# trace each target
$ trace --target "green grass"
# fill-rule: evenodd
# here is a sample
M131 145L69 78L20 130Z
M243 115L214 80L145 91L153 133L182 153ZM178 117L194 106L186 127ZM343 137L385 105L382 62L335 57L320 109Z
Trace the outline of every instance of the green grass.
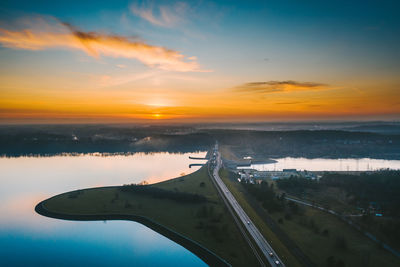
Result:
M280 219L284 222L278 225L290 237L309 258L319 266L327 266L327 258L333 256L336 261L341 260L348 266L400 266L400 260L354 229L335 216L310 207L300 206L305 213L302 215L293 215L290 220L285 219L285 212L277 212L270 214L277 224ZM224 173L224 180L230 187L231 191L235 191L243 208L248 206L241 203L246 201L243 193L239 193L245 189L238 183L233 182L226 178L228 174ZM347 249L343 250L336 247L336 241L338 237L344 237L347 244ZM318 233L309 225L312 220L319 230ZM324 202L332 207L340 206L336 203ZM325 198L328 201L332 196L333 192L329 192ZM326 228L330 234L327 235L321 234ZM267 227L260 223L260 228Z
M295 241L305 254L309 256L319 266L326 266L327 258L333 255L336 260L342 259L346 266L399 266L400 261L388 252L378 247L378 245L334 216L318 210L308 207L303 207L305 214L293 216L291 220L284 220L284 213L275 213L271 215L277 221L283 218L283 223L279 225ZM343 250L336 247L336 239L339 237L344 237L347 244L347 249ZM315 225L319 228L319 233L303 222L310 223L310 220L313 220ZM329 232L328 236L321 234L326 228Z
M226 159L238 162L243 161L243 159L238 157L233 151L232 152L231 146L225 145L221 145L220 144L219 149L222 155L224 155L224 159Z
M355 214L359 214L362 212L357 207L357 201L354 201L354 196L347 193L344 189L336 187L324 185L315 189L306 188L303 192L292 190L280 190L275 181L269 181L270 184L274 184L278 194L285 192L288 196L324 207L324 208L331 209L340 214L346 215ZM394 217L388 216L381 217L369 216L368 219L361 217L352 217L351 220L361 227L375 236L380 240L397 250L400 249L398 240L392 235L393 233L384 231L385 227L385 222L395 222L399 220Z
M253 222L258 228L263 235L277 253L286 266L301 266L299 262L296 259L288 250L260 217L254 209L250 206L242 192L241 184L232 182L228 177L228 171L225 169L221 169L220 174L221 178L227 186L230 191L231 192Z
M171 200L154 198L141 194L141 195L120 191L118 187L99 188L80 190L79 193L71 192L62 194L47 200L44 205L49 211L67 214L79 215L104 214L125 214L140 215L148 218L193 240L199 243L224 259L234 266L257 266L258 263L247 244L241 235L208 176L206 167L192 174L151 185L168 190L200 194L206 196L208 201L204 203L181 203Z
M335 187L326 187L321 189L316 190L310 189L305 189L303 194L295 193L288 191L286 191L287 194L295 198L310 202L314 202L323 207L334 210L337 212L345 214L357 214L361 212L353 205L349 205L351 197L343 190ZM268 183L273 183L276 189L277 193L285 192L284 190L280 190L275 181Z

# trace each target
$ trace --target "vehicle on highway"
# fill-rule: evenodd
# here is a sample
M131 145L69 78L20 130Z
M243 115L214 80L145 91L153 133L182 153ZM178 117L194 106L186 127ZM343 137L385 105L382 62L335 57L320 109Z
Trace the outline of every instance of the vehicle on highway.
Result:
M269 256L272 257L275 255L271 252L269 252Z
M256 226L252 224L249 218L243 209L232 194L227 188L223 181L219 176L219 171L221 167L221 160L220 155L216 149L217 155L216 159L212 159L215 161L214 169L209 173L221 196L227 202L225 203L228 207L232 207L233 210L231 210L232 215L237 215L237 222L239 227L244 226L244 228L247 228L249 235L254 239L255 243L259 248L264 255L266 259L271 266L284 266L284 263L281 263L278 255L272 255L273 250L268 242L259 231ZM262 261L254 247L252 248L255 254L259 260L261 265L265 265ZM245 238L247 233L244 233ZM225 192L225 198L224 195L224 190ZM249 243L251 243L249 239Z

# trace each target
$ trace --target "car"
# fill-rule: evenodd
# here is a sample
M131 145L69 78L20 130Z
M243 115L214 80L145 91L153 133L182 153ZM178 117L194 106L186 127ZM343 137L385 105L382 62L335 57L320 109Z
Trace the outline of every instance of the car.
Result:
M271 252L269 252L269 256L272 257L275 255Z
M250 225L250 223L251 222L247 221L247 224Z
M276 265L280 265L280 263L277 259L275 262Z

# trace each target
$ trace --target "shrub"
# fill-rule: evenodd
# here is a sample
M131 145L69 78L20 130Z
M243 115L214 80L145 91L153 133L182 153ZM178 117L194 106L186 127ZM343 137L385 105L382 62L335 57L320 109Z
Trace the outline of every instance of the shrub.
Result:
M347 240L342 236L338 236L335 240L335 247L340 250L344 250L343 251L347 250L348 246L347 245Z
M330 267L335 267L335 261L336 263L334 256L329 256L326 260L327 266Z
M322 235L327 236L329 236L329 230L328 229L324 229L322 233Z
M124 207L126 208L130 208L133 206L127 201L126 200Z
M284 218L287 220L291 220L292 218L291 214L287 213L286 213Z

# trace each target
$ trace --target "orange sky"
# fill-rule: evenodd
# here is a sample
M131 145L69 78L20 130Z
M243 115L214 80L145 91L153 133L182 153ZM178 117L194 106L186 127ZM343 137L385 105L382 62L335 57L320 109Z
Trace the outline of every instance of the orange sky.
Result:
M15 87L8 91L2 90L0 101L0 117L2 121L19 122L59 122L63 120L67 122L135 122L144 120L184 122L209 121L245 121L296 120L344 119L348 118L373 119L381 117L395 118L400 111L398 101L400 94L396 91L385 94L376 94L374 90L366 91L322 85L310 88L299 85L272 85L274 91L269 93L269 89L258 91L253 88L239 87L197 91L182 91L178 89L156 86L140 90L131 91L123 88L113 87L94 87L94 85L86 85L91 88L69 89L67 81L61 81L67 89L60 89L55 80L53 84L46 82L40 90L41 81L34 82L36 89L27 88L17 80L6 81L2 80L2 84L12 83ZM53 86L59 89L53 90ZM158 83L163 84L163 80Z
M144 28L137 30L153 41L127 34L116 34L104 29L96 31L86 31L51 16L39 15L19 17L10 23L0 23L0 123L29 123L114 122L187 122L306 120L359 119L398 119L400 112L400 79L397 72L398 66L385 59L376 51L370 55L377 59L372 61L362 55L357 60L343 56L345 52L333 53L335 47L327 48L316 45L290 47L291 42L283 39L267 52L272 59L261 56L265 48L253 46L263 41L266 48L270 41L259 35L253 38L231 39L228 33L218 35L208 29L198 32L191 30L185 13L180 9L188 7L180 5L176 10L165 6L159 8L169 17L159 17L150 9L131 8L130 15ZM255 31L264 29L258 25ZM168 39L166 33L174 38ZM326 56L325 62L319 60Z

